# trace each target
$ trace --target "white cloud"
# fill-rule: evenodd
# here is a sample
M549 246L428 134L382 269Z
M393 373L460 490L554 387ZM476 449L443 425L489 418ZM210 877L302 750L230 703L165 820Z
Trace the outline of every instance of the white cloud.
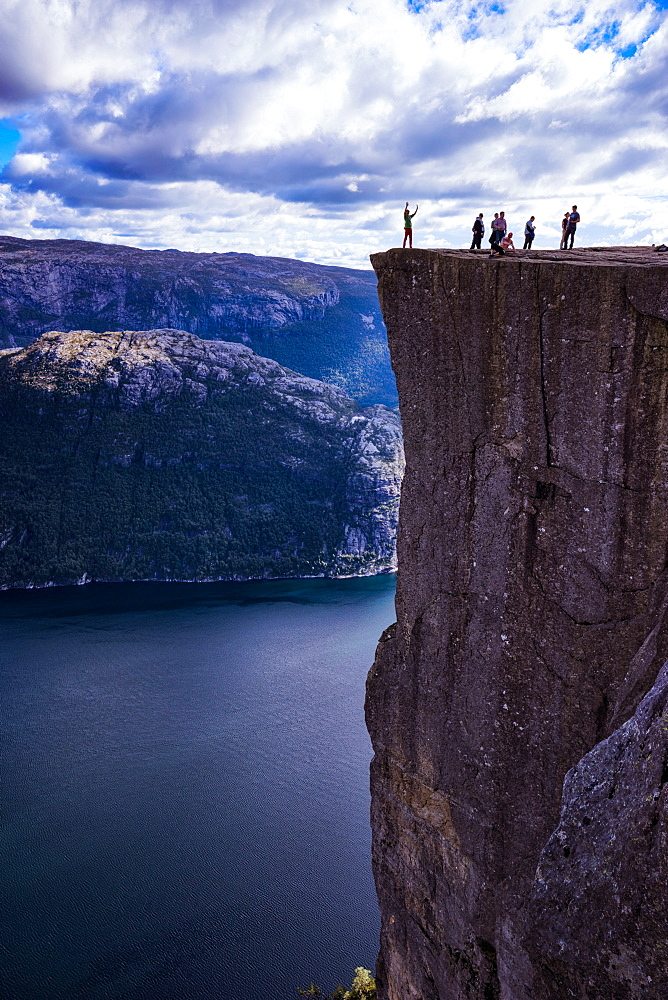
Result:
M0 11L0 40L10 57L0 69L0 111L22 115L23 146L6 171L0 206L0 224L13 235L64 235L194 249L242 249L364 264L368 250L398 242L404 198L421 202L415 237L446 245L468 244L472 215L504 206L519 216L533 214L544 221L537 240L557 232L559 219L575 199L582 208L584 240L617 242L648 233L664 240L668 234L666 211L667 14L645 1L505 0L503 14L470 0L440 0L413 14L401 0L207 0L193 6L182 1L5 0Z
M35 175L46 174L50 172L50 158L42 153L19 153L14 156L12 163L13 170L17 177L30 177Z

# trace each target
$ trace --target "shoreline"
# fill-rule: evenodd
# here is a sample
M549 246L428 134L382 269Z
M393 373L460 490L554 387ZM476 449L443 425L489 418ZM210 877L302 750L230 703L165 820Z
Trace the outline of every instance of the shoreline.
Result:
M43 583L15 584L0 584L0 593L78 587L83 587L93 584L199 584L230 583L255 583L285 581L326 579L335 580L357 579L396 574L396 566L374 571L331 575L325 573L317 574L306 574L298 576L234 576L192 579L175 577L165 578L109 579L87 578L86 574L77 581L58 583L51 581Z

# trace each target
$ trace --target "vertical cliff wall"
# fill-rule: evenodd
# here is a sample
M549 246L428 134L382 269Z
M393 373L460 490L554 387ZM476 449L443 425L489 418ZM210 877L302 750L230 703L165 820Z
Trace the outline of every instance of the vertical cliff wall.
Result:
M613 250L515 254L498 261L461 251L395 250L372 256L399 390L407 460L400 514L397 623L383 635L368 683L367 716L375 752L372 773L374 868L382 915L381 952L377 969L382 1000L558 1000L572 996L596 1000L658 1000L668 995L666 928L668 743L668 680L660 668L668 656L668 260L650 250Z

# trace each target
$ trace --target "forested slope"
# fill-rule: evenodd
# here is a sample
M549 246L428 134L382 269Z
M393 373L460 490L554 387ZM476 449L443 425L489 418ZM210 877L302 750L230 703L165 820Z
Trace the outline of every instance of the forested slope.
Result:
M387 571L395 566L394 543L403 458L399 417L382 404L364 409L337 388L297 374L239 344L206 341L182 331L154 330L140 333L47 333L29 347L0 352L0 416L3 428L0 449L0 586L67 584L84 580L185 579L196 580L363 574Z

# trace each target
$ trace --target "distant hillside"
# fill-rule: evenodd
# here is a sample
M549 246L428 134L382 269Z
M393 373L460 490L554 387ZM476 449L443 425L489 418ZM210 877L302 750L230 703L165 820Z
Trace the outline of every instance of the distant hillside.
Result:
M403 457L399 416L382 404L363 409L336 387L298 375L238 344L207 341L173 329L135 333L47 333L29 347L0 353L0 586L34 586L102 580L198 580L370 574L392 569Z
M27 240L0 236L0 347L25 346L45 331L86 329L98 332L117 330L182 329L203 338L246 343L259 353L301 373L339 386L364 405L381 402L394 407L397 399L373 272L312 264L295 260L233 253L195 253L172 250L158 251L80 241L58 240Z

